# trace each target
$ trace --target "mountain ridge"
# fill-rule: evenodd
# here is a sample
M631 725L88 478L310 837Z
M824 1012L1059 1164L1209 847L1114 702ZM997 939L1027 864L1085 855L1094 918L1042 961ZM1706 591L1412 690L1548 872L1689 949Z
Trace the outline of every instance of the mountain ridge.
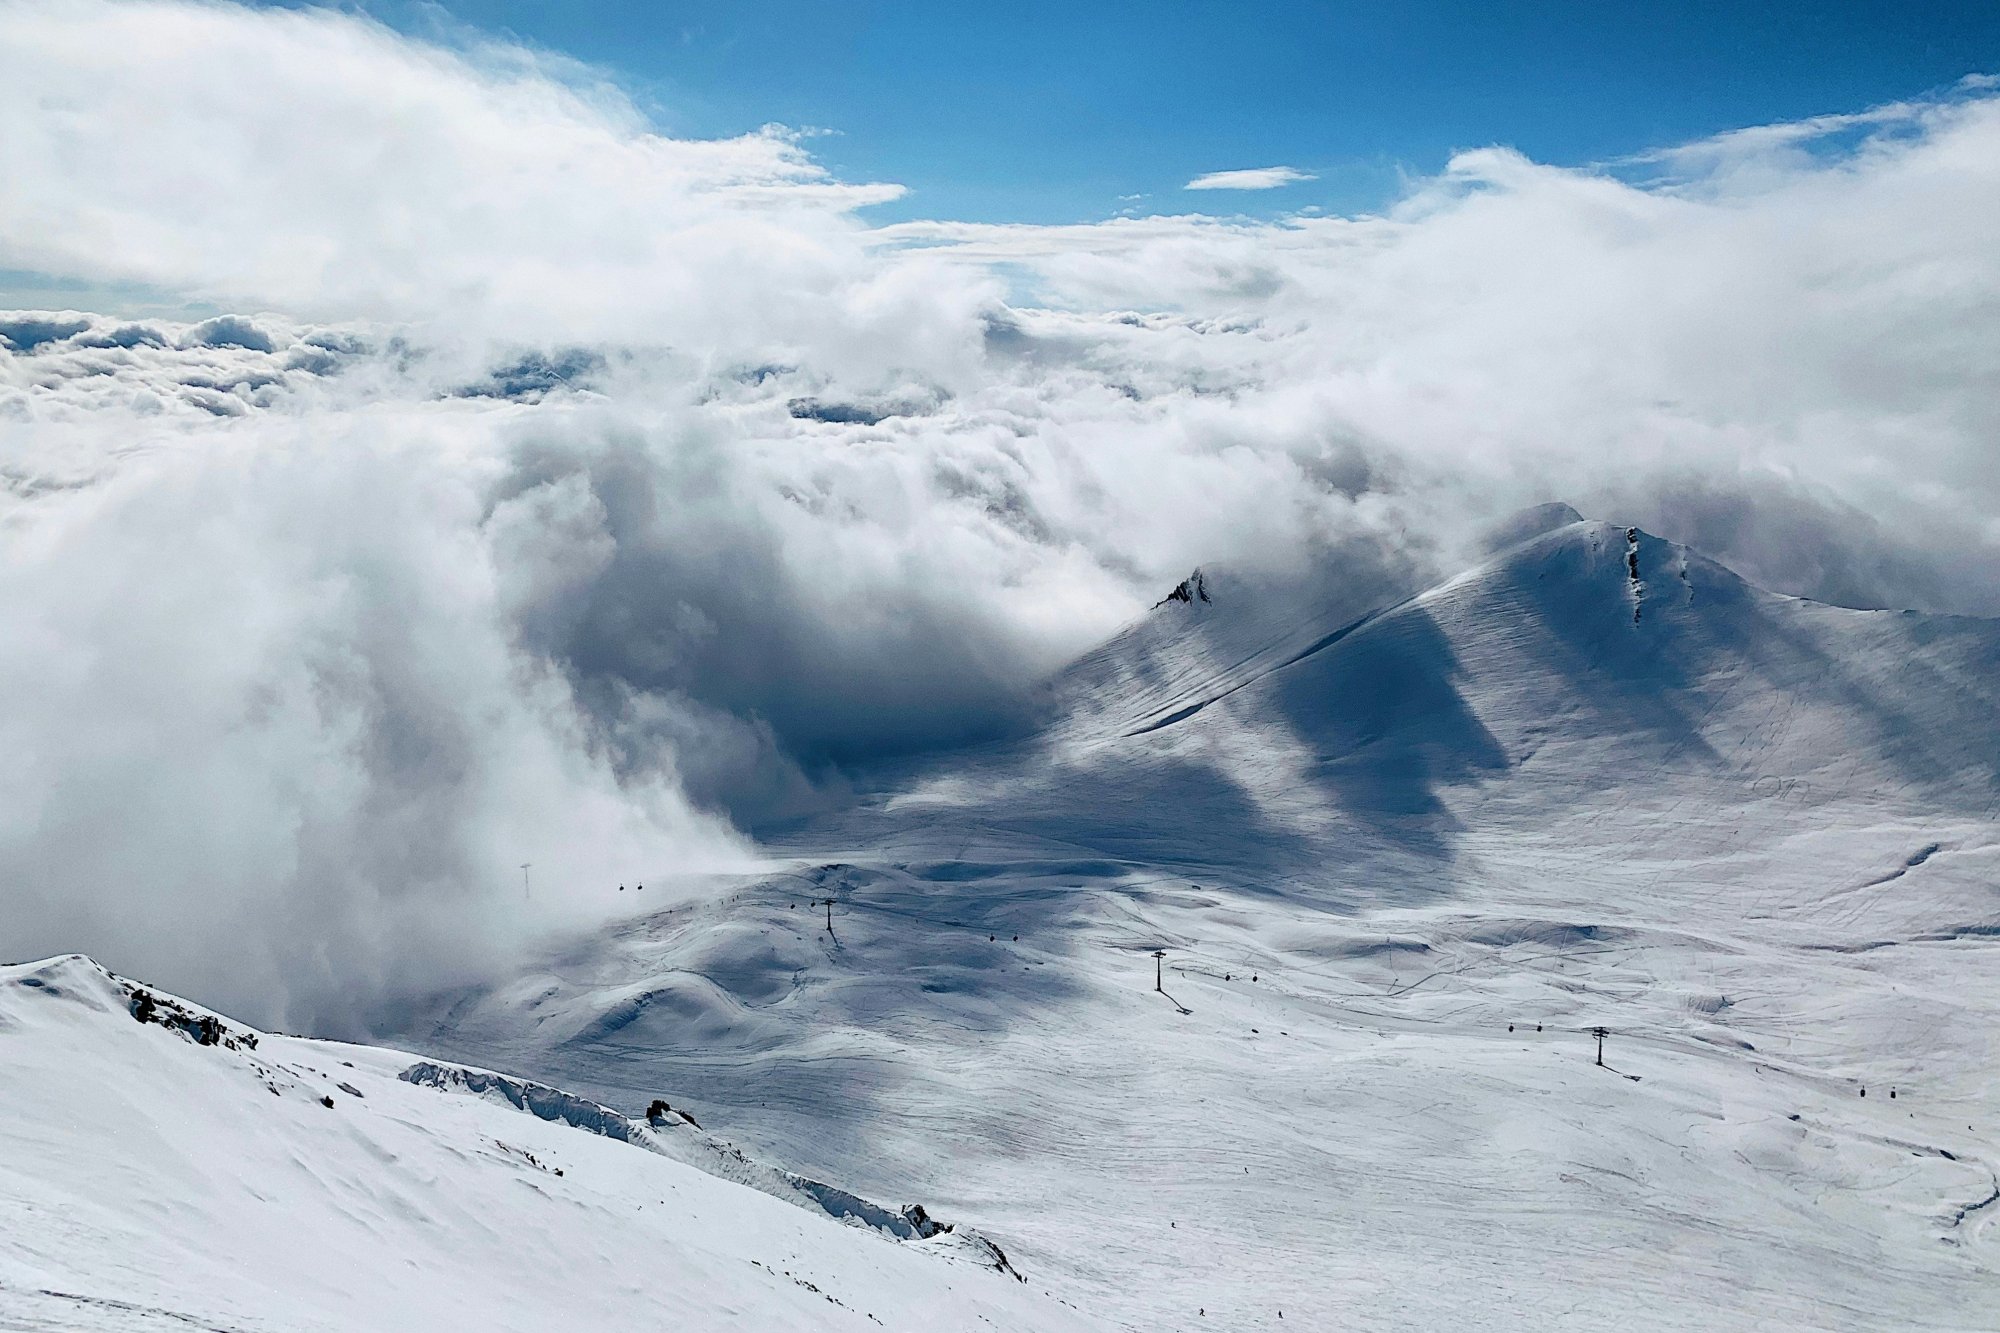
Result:
M1204 564L1206 600L1168 601L1064 672L1055 720L1029 740L949 755L770 844L787 862L708 897L618 924L410 1020L414 1045L556 1076L615 1105L669 1082L785 1160L992 1221L1039 1280L1134 1327L1548 1328L1557 1307L1578 1327L1681 1329L1970 1329L1997 1274L1990 1137L2000 1099L1983 1034L2000 1021L1998 621L1841 609L1759 590L1701 555L1626 526L1579 521L1537 535L1414 593L1364 583L1292 602ZM1612 1033L1600 1069L1590 1031Z
M1029 1291L996 1245L973 1232L935 1222L923 1208L888 1209L806 1177L767 1167L663 1105L641 1120L546 1086L390 1050L260 1033L197 1005L117 977L80 954L0 968L0 1162L0 1226L11 1239L0 1259L0 1323L19 1328L373 1329L391 1327L549 1329L579 1318L621 1328L661 1319L703 1327L902 1328L941 1314L969 1325L1001 1320L1080 1329L1096 1325Z

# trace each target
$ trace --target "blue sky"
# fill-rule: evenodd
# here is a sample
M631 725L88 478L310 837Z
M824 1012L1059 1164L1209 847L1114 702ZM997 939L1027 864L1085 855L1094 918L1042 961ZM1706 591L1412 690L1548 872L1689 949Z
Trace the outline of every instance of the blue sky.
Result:
M1889 3L1500 4L1190 3L865 3L452 0L444 11L473 28L512 35L610 69L674 134L728 136L772 121L837 131L813 144L816 154L845 179L894 179L911 193L873 216L1052 222L1102 218L1121 210L1271 213L1311 207L1364 212L1395 196L1404 173L1434 173L1454 150L1504 142L1544 162L1584 165L1747 125L1859 109L2000 69L2000 4L1911 0ZM1270 191L1187 193L1180 187L1202 172L1289 165L1317 178ZM379 0L369 9L402 29L429 28L436 17L404 0Z

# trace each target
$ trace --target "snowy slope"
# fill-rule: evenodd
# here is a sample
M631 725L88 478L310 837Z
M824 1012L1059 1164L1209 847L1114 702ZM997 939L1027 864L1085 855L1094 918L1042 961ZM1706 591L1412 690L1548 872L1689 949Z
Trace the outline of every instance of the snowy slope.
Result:
M1412 588L1396 589L1388 574L1356 575L1350 568L1309 570L1288 580L1249 582L1228 570L1198 570L1153 607L1153 611L1072 664L1052 682L1069 733L1138 734L1176 724L1194 711L1325 649ZM1568 505L1556 504L1530 510L1506 522L1488 538L1502 550L1518 547L1542 534L1583 521Z
M0 1324L9 1329L227 1330L665 1328L736 1329L1093 1328L1093 1324L990 1264L994 1251L960 1231L918 1239L902 1215L751 1162L673 1113L637 1123L577 1098L384 1050L258 1034L179 1001L139 990L75 956L0 969Z
M1988 621L1847 611L1762 593L1690 551L1607 524L1577 523L1530 541L1436 589L1364 615L1282 617L1273 607L1168 603L1087 664L1094 687L1021 763L983 772L982 818L1065 839L1239 866L1247 850L1260 865L1323 885L1322 860L1411 853L1450 862L1456 827L1477 807L1480 825L1504 824L1517 807L1532 827L1553 813L1614 803L1628 820L1682 800L1681 783L1709 781L1717 805L1739 798L1822 806L1873 792L1926 798L1948 808L1988 817L1996 797L1993 708L2000 681L2000 632ZM960 771L941 779L939 804L954 804L969 778ZM922 785L898 798L909 809L930 794ZM1298 626L1288 636L1270 633L1273 620ZM1230 832L1253 824L1256 846Z
M979 1222L1038 1283L1129 1328L1991 1329L2000 1276L2000 1075L1993 1060L2000 1015L2000 624L1838 609L1763 593L1695 553L1617 525L1577 522L1536 534L1444 585L1376 608L1338 605L1322 578L1288 596L1212 574L1064 676L1064 715L1027 745L957 756L791 838L795 869L577 941L511 985L448 997L406 1037L424 1048L559 1080L629 1109L662 1088L778 1157L886 1197L926 1197ZM1152 950L1163 946L1167 995L1154 992ZM1589 1028L1613 1030L1599 1069ZM832 895L834 931L807 901Z

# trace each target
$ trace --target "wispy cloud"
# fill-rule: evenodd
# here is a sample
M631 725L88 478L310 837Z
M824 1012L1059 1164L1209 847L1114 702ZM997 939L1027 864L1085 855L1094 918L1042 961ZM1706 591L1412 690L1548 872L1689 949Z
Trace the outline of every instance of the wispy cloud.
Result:
M1189 190L1267 190L1316 179L1316 175L1288 166L1274 166L1259 168L1230 170L1206 173L1191 180L1183 188Z

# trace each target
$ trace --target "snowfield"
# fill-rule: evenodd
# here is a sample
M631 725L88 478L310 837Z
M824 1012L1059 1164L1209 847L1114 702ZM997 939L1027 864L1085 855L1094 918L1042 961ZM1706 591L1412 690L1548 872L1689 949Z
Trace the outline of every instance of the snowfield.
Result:
M1694 551L1554 508L1481 567L1400 602L1316 580L1256 588L1213 570L1056 681L1057 719L1034 739L893 774L861 808L782 833L794 869L625 923L563 949L513 983L445 997L401 1038L412 1046L548 1078L630 1110L662 1088L772 1157L882 1197L922 1197L976 1222L1048 1289L1129 1329L1993 1329L2000 1286L1996 1038L2000 1017L1999 624L1975 619L1846 610L1764 593ZM1609 1028L1601 1069L1590 1029Z
M2000 0L1733 28L1616 5L1511 49L1376 10L1350 34L1317 5L1164 8L1135 44L1046 13L879 6L665 21L669 8L353 0L0 0L0 1333L2000 1333ZM1337 93L1260 121L1221 63ZM1449 104L1401 115L1424 79L1464 51ZM1314 54L1339 45L1369 70L1348 87ZM1026 109L1076 142L1038 158ZM871 83L871 60L956 76Z
M1762 592L1689 549L1551 507L1465 575L1407 597L1311 575L1282 588L1208 570L1051 684L1049 724L1032 737L884 772L852 809L763 835L784 866L628 914L504 982L440 995L393 1036L420 1055L200 1027L199 1017L137 1023L128 987L74 957L0 973L0 1321L22 1328L549 1328L1993 1330L2000 1293L2000 622L1835 608ZM945 1235L873 1200L918 1200L960 1228Z
M0 1328L41 1330L299 1330L639 1328L764 1329L1101 1328L995 1266L992 1247L957 1230L921 1238L902 1214L753 1163L672 1112L636 1122L557 1092L379 1049L266 1035L115 978L80 955L0 969L0 1319Z

